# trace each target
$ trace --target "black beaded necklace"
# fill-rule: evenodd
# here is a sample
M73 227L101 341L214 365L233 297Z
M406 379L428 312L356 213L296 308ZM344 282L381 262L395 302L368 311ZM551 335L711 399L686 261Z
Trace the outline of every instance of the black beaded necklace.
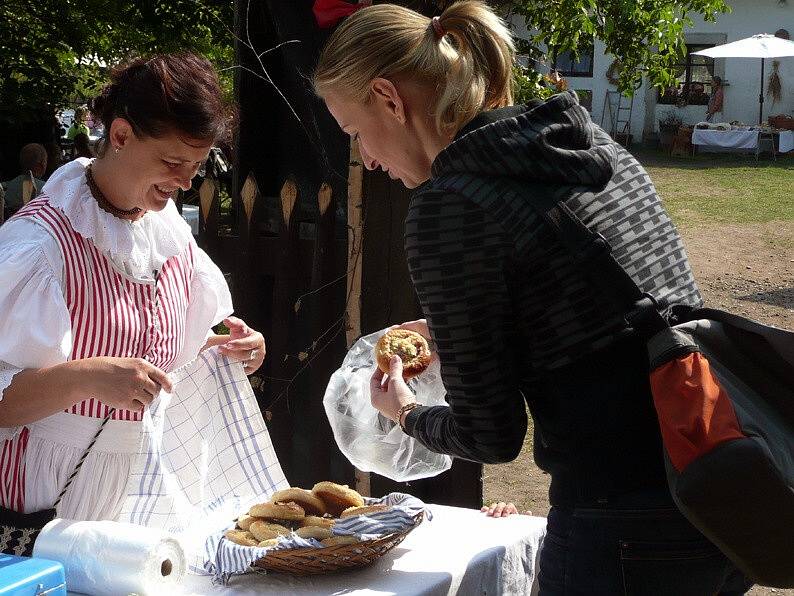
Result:
M131 216L136 215L142 211L138 206L128 210L123 210L116 207L108 200L99 188L93 176L91 166L88 166L85 172L87 184L92 195L100 207L118 218L127 219Z

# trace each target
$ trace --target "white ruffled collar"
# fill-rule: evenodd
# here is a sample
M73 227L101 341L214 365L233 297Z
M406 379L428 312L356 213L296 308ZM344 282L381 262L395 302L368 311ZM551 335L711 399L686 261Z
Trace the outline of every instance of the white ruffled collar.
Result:
M97 249L109 257L120 270L133 278L141 280L152 280L154 270L159 270L166 260L182 252L192 240L191 228L183 219L172 201L160 212L148 212L140 219L134 222L118 218L101 209L88 188L85 177L85 169L93 161L85 158L79 158L66 164L54 172L44 186L42 194L46 195L52 205L64 213L74 230L94 243Z

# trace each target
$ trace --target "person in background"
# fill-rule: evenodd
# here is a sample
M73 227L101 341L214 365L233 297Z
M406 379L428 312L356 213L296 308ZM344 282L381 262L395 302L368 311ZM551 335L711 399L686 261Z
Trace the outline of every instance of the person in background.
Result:
M47 167L48 158L46 150L40 143L30 143L23 146L19 154L20 174L16 177L2 183L5 191L5 215L7 219L23 206L23 189L25 180L32 180L34 188L31 198L35 197L41 190L44 185L43 177Z
M714 118L715 114L723 112L724 90L722 86L722 79L718 76L714 76L712 80L712 92L709 98L707 109L706 121L711 122Z
M521 453L528 427L527 408L533 419L535 463L551 476L549 516L538 573L540 596L625 594L627 582L653 577L654 595L742 594L749 583L717 547L708 541L677 509L668 489L659 425L648 383L649 367L645 339L627 324L622 306L605 297L584 250L580 263L533 205L549 196L563 203L615 248L615 257L642 289L660 301L700 306L702 301L680 236L641 163L597 126L572 91L514 106L512 92L515 46L507 25L483 1L458 0L432 19L404 7L381 3L357 11L334 30L320 56L313 85L342 130L358 143L365 168L380 169L415 191L406 216L404 240L408 269L425 318L402 324L435 342L448 406L421 406L403 378L401 358L393 356L387 376L376 370L370 385L372 405L431 451L491 465L512 461ZM653 542L655 557L635 557L636 549Z
M89 144L89 137L84 133L79 133L74 137L73 158L79 158L81 157L90 159L94 157L94 153Z
M74 140L75 136L80 133L84 133L86 136L90 136L90 128L85 124L86 114L86 110L82 107L75 108L74 117L74 121L68 130L66 135L68 140Z
M49 129L48 139L42 143L48 155L47 169L44 176L45 181L58 167L62 166L62 159L61 138L65 132L58 117L53 115Z

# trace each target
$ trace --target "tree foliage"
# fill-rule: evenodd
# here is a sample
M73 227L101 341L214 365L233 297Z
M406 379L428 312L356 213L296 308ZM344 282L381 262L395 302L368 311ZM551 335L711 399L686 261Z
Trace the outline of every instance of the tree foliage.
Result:
M0 5L0 119L21 124L57 107L84 100L92 95L107 77L103 65L112 65L129 55L192 49L208 57L218 66L225 67L233 63L233 37L231 33L234 11L234 0L143 0L135 2L119 0L4 0Z
M552 48L559 52L570 50L576 52L582 44L596 38L604 42L607 51L620 62L619 87L624 93L632 93L646 76L655 86L666 87L675 83L674 67L686 50L684 34L685 28L692 25L692 15L698 15L707 21L715 21L717 16L730 10L724 0L507 0L498 2L508 13L523 16L531 38L521 45L521 51L534 57L541 53L541 48Z
M219 67L231 66L234 60L232 27L235 0L6 0L0 4L0 119L20 123L37 117L43 111L81 101L93 94L105 79L104 64L112 64L129 55L189 48L208 56ZM645 76L658 87L673 84L675 65L685 50L684 30L691 22L691 15L699 15L708 21L729 10L724 0L492 0L510 14L522 16L531 35L521 46L522 53L538 59L549 46L559 51L580 49L582 41L596 37L604 42L607 51L621 62L620 89L630 93ZM548 86L531 66L517 71L518 95L523 98L548 94ZM226 76L224 83L231 94L231 76ZM450 0L435 0L440 8Z

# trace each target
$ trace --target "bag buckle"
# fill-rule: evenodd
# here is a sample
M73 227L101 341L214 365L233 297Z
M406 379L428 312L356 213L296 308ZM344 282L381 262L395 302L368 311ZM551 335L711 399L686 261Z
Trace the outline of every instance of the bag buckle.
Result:
M660 312L660 304L652 295L645 293L643 297L635 302L633 308L625 317L628 324L636 331L649 338L661 330L670 327Z

